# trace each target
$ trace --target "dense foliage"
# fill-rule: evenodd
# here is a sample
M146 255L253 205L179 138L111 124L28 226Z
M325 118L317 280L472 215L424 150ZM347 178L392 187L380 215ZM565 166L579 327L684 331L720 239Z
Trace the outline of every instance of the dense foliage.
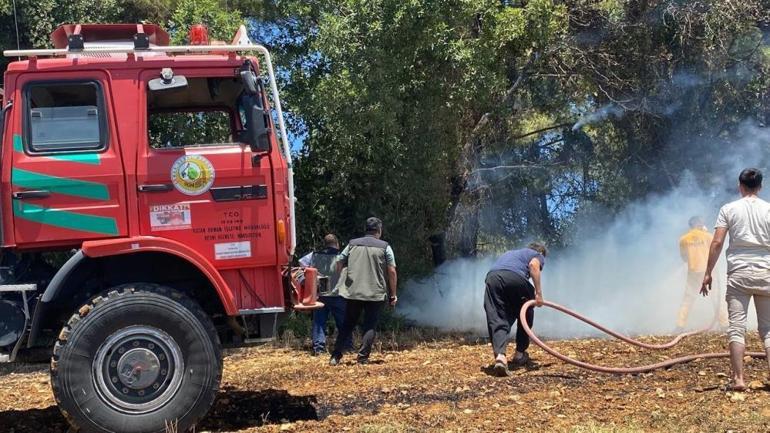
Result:
M276 54L296 148L301 250L312 248L326 231L336 232L344 239L360 234L365 217L376 214L386 222L386 238L394 245L402 272L412 275L427 271L441 255L474 255L539 237L557 246L568 244L576 220L605 218L631 201L674 187L689 168L698 175L717 162L717 149L728 149L730 139L746 121L764 125L768 116L768 50L766 44L770 4L759 0L600 0L518 0L284 0L246 1L186 0L156 1L16 0L21 47L47 45L49 32L59 23L69 21L150 21L164 24L180 42L188 25L202 20L225 40L243 20ZM16 47L13 3L0 1L0 37L3 48Z
M303 241L315 239L327 230L354 233L367 213L381 216L408 272L430 269L431 245L445 241L448 255L473 255L541 237L556 246L569 244L577 220L603 221L632 201L675 187L689 169L707 185L709 168L716 164L741 124L747 121L763 123L767 115L767 5L758 1L574 1L353 0L341 2L281 3L283 13L278 25L295 30L277 45L285 49L291 76L286 88L291 108L302 120L307 136L300 154L301 212Z

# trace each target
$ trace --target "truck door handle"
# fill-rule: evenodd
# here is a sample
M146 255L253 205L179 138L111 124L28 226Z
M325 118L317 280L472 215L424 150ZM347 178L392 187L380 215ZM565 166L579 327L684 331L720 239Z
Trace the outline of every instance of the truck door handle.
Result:
M164 192L169 191L173 188L171 184L144 184L138 186L138 192Z
M50 196L50 192L46 190L29 190L25 191L21 191L13 192L12 195L13 199L26 199L45 198Z

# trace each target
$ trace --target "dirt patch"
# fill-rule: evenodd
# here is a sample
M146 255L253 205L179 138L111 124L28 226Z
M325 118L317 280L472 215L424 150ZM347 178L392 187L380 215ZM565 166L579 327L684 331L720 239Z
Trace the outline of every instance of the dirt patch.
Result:
M463 339L447 338L402 350L376 353L370 366L358 366L349 355L338 368L327 366L328 357L312 357L302 351L265 347L231 350L226 356L222 390L209 416L198 427L197 432L262 432L295 431L384 433L389 432L485 432L489 431L530 432L709 432L718 431L747 432L770 431L770 392L764 385L768 365L759 359L747 363L747 376L752 389L746 393L723 392L729 370L727 359L699 361L648 374L629 376L613 376L585 371L561 363L538 349L531 349L533 364L516 370L508 378L493 378L485 371L491 358L489 345L469 343ZM53 401L45 365L0 368L0 431L19 433L65 432L67 427ZM554 342L556 348L577 358L608 365L636 365L688 353L723 350L727 339L721 335L712 334L693 337L668 352L644 351L611 341L591 339ZM754 350L760 347L756 338L749 341ZM646 341L664 341L663 337L649 337Z

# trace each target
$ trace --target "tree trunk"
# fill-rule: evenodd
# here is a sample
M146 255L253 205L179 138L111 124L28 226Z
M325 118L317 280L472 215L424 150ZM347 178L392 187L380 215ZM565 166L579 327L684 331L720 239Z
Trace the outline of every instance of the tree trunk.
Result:
M490 113L484 113L476 124L468 139L461 149L458 167L459 174L451 179L450 205L447 218L446 246L449 251L461 257L470 257L475 256L477 249L478 230L479 226L480 194L478 190L469 192L467 186L474 169L478 163L478 159L483 147L478 135L489 123Z
M458 160L458 174L451 179L450 204L447 215L447 222L446 243L449 251L463 257L472 257L476 255L478 250L477 246L480 224L479 220L483 198L479 189L468 190L468 183L472 174L477 167L484 145L481 134L489 125L493 114L486 111L475 124L460 152ZM524 66L519 69L516 79L511 85L500 97L500 103L496 106L505 106L510 104L519 87L526 79L528 71L540 54L532 52Z

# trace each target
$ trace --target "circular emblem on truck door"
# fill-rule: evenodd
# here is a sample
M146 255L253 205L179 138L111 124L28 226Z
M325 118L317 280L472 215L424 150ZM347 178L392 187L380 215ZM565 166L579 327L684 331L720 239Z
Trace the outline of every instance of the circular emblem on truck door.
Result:
M185 155L178 158L171 167L171 179L176 189L184 194L193 196L202 194L209 190L214 181L215 175L214 167L208 159L200 155Z

